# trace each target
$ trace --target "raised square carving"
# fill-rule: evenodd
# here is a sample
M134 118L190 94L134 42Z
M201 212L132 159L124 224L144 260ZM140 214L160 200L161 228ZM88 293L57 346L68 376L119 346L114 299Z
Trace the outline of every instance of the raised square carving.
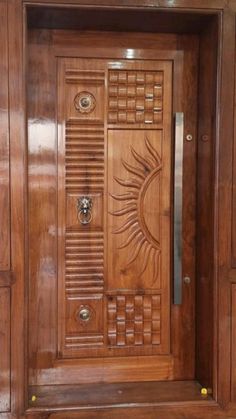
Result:
M111 295L107 297L108 323L108 344L112 346L149 345L157 345L161 344L161 295Z
M111 124L162 124L163 104L163 73L160 71L153 72L149 71L137 71L111 70L109 73L109 86L108 91L109 95L108 102L108 122Z

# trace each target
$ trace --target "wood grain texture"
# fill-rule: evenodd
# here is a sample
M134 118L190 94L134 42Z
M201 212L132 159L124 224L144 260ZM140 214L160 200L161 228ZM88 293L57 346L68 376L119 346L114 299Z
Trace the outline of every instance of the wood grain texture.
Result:
M28 121L28 230L29 264L28 288L30 320L29 325L29 366L31 371L32 366L36 368L43 363L50 365L55 357L56 347L56 314L57 300L56 296L57 278L57 250L56 246L57 214L56 204L57 200L57 178L56 159L57 141L56 137L55 116L56 112L54 98L56 94L55 75L55 60L50 55L50 42L45 46L38 45L34 50L29 44L29 52L27 66L27 99Z
M1 375L0 376L0 412L6 412L10 410L10 288L0 288L0 345L1 349L0 366Z
M173 108L174 112L184 110L187 116L186 123L186 133L191 132L195 133L196 103L195 92L196 88L197 55L198 43L196 37L179 37L173 34L169 35L157 34L150 36L150 34L135 34L129 33L129 46L133 48L132 52L135 58L142 58L142 51L137 49L141 44L145 46L145 57L155 59L155 47L158 47L158 57L173 59L174 83ZM173 331L176 331L176 338L173 342L173 349L176 355L176 367L178 362L180 367L176 368L176 377L179 377L180 371L183 371L183 366L189 371L189 366L191 363L191 372L189 377L193 377L194 361L194 337L190 337L194 322L194 306L193 302L194 278L194 247L195 199L195 185L194 174L187 178L184 187L185 193L184 218L186 227L184 231L185 236L184 241L184 253L186 256L184 260L184 269L192 278L191 285L183 286L183 293L185 294L183 307L174 307L173 314ZM69 42L74 54L89 56L96 53L97 58L103 54L117 58L126 58L125 50L119 47L125 44L126 34L114 33L112 38L108 34L87 32L79 35L74 31L58 31L53 31L53 37L55 41L55 53L59 55L64 54L69 54L65 47ZM196 161L194 155L194 150L196 146L196 142L186 143L185 160L184 166L186 171L194 173ZM89 46L93 41L95 35L97 48L92 50ZM189 334L188 339L186 339L186 325L188 325ZM36 43L37 33L35 30L32 34ZM180 343L180 334L182 334L183 344ZM116 48L111 48L112 42ZM101 47L106 43L107 47Z
M24 320L26 315L25 308L25 204L26 200L25 153L25 107L23 61L23 22L22 5L21 1L15 0L8 0L8 7L9 77L9 113L10 135L10 157L11 165L10 169L11 187L11 202L15 203L11 208L11 245L12 269L15 279L14 287L12 287L11 296L11 375L14 379L11 382L11 407L12 413L19 417L24 409L24 398L27 381L25 374L25 343L26 331L24 328Z
M145 2L142 0L127 0L129 1L121 0L101 0L100 6L104 6L106 5L115 7L119 8L124 6L128 7L132 6L136 8L140 7L143 8L153 7L160 8L168 8L172 9L177 8L190 9L223 9L227 4L227 0L209 0L207 5L204 0L175 0L170 4L168 0L161 0L157 1L147 0ZM84 5L88 4L91 6L97 6L97 4L93 3L88 0L71 0L70 3L71 5L75 4ZM50 0L51 4L55 3L60 4L61 2L64 6L63 0ZM30 0L29 3L30 4L38 3L38 0ZM49 0L41 0L40 3L45 4L49 3Z
M169 186L170 180L171 120L170 116L171 104L171 64L163 62L120 62L123 71L111 70L117 66L117 62L91 59L59 60L59 84L58 109L59 139L58 218L60 231L65 233L59 236L59 304L60 356L96 356L103 353L98 347L104 345L104 355L111 356L117 347L124 346L122 354L131 354L131 345L136 345L135 353L146 354L145 345L149 345L148 353L169 353L169 297L170 277L168 272L170 240L170 191ZM120 223L137 224L131 216L135 217L139 217L139 230L137 234L137 249L129 250L130 256L128 262L119 258L119 243L115 239L118 235L113 233L117 228L117 233L127 229L116 224L115 219ZM67 219L73 213L74 224L65 225L64 208L71 192L78 198L84 195L92 198L91 221L87 224L81 224L81 213L76 215L78 208L74 199L74 208L69 211L67 206ZM107 294L116 291L118 304L116 338L112 340L112 330L116 325L110 323L107 337L103 336L107 328L105 316L103 321L103 306L106 312L106 306L111 303L112 296L105 298L95 293L103 290L101 279L104 271L106 279L105 285ZM121 311L119 303L126 297L118 295L122 290L126 293L132 292L134 296L126 296L128 307L134 299L134 319L126 317L126 323L121 323ZM120 201L120 209L108 206L109 220L109 230L106 229L107 208L103 201L107 195L112 195L114 201ZM114 122L118 128L121 123L128 127L131 122L134 127L132 131L119 131L121 137L112 139ZM159 225L162 238L163 264L159 260L158 238L153 238ZM119 190L122 194L123 185L134 191L131 198L120 199ZM126 325L128 329L133 331L135 339L123 340L122 328ZM156 287L162 295L160 303L158 295L141 297L140 292L147 293ZM163 162L166 168L161 175L160 188L157 176L161 168L161 161L156 146L163 155ZM79 312L85 308L89 311L89 317L86 322L78 321ZM82 97L92 100L92 107L84 110L80 103ZM104 157L105 151L104 128L107 119L108 124L107 141L107 162ZM163 196L157 196L157 206L152 205L152 196L163 187ZM99 226L96 222L96 215L99 210L105 212ZM130 146L134 160L132 164L125 161ZM104 85L108 67L108 98L105 97ZM130 264L129 277L123 284L122 270L127 270ZM105 265L105 257L110 261L116 259L116 272L110 264ZM115 112L113 101L117 102L117 121L109 116ZM153 131L159 127L166 139L162 145L159 139L160 131ZM101 245L102 254L92 251L94 246ZM81 297L82 286L75 286L84 283L87 294ZM104 181L104 169L109 180L106 188ZM78 248L81 244L84 252L78 258ZM139 264L137 257L142 246L142 259ZM77 253L71 253L71 246L77 246ZM100 195L94 200L95 191L100 191ZM105 114L105 107L108 100L108 115ZM127 178L127 172L131 179L121 180L122 176ZM154 127L152 132L147 128L150 124ZM126 106L127 118L123 118ZM154 256L153 270L150 265ZM84 249L86 242L88 247L87 253ZM137 119L130 119L134 113ZM65 284L62 279L65 271ZM95 278L95 284L92 280L92 274ZM121 240L128 240L125 235ZM161 220L156 221L157 214ZM119 153L123 148L124 154ZM160 320L164 326L160 327ZM113 185L109 182L113 179ZM117 354L121 355L120 349Z
M24 372L23 345L24 289L23 285L24 271L24 200L25 196L24 189L26 184L24 174L24 149L25 145L24 124L24 103L22 83L23 78L22 33L22 2L17 0L10 0L6 3L9 7L10 67L10 103L11 111L10 116L11 130L12 188L11 197L14 202L14 210L11 216L13 237L12 250L13 269L16 280L12 296L13 307L12 312L14 319L12 333L12 347L16 348L12 353L12 362L13 376L18 378L12 382L12 417L19 417L23 414L24 406ZM215 341L215 348L219 362L216 366L219 384L217 392L220 404L227 404L230 396L230 368L229 355L231 302L230 287L227 276L231 261L231 249L229 249L231 241L231 216L226 217L231 204L232 180L232 132L233 120L232 115L233 101L232 97L234 50L235 29L234 24L235 16L226 9L224 23L224 34L222 47L219 51L222 63L222 79L219 79L221 110L218 128L220 133L220 151L217 155L220 169L216 187L220 189L219 212L219 220L218 253L214 256L215 274L219 266L219 304L215 304L215 324L216 336L219 331L219 342ZM102 418L108 415L115 417L134 415L138 417L159 417L163 413L164 417L200 418L218 416L222 418L235 416L235 411L222 413L218 408L200 407L163 408L163 412L158 408L149 408L145 405L144 409L103 410L99 414ZM129 7L133 5L142 8L146 7L161 6L165 7L169 10L185 10L186 7L195 11L199 8L209 14L210 10L222 10L227 2L219 0L212 0L208 2L201 0L190 1L186 0L169 2L164 0L154 4L149 1L145 3L136 1L126 2L117 0L112 3L117 12L120 6ZM92 410L90 412L74 413L74 417L98 417L98 411ZM54 417L72 418L73 414L64 412L53 413ZM174 20L180 22L179 27L182 31L185 18ZM196 26L196 31L201 30L207 21L202 20L202 24ZM39 413L39 417L48 417L48 413ZM49 342L54 342L53 337L49 336ZM61 13L61 22L66 23ZM215 289L214 300L216 300L217 291ZM101 6L109 3L104 0ZM55 289L50 291L51 297ZM56 5L56 0L50 3ZM216 238L216 223L214 233ZM7 414L0 417L10 417ZM42 0L43 5L48 1ZM6 4L3 0L0 4ZM194 26L192 20L190 26ZM221 37L221 27L219 33ZM219 102L217 108L219 112Z
M175 368L174 375L176 379L186 378L191 379L195 376L195 333L196 317L195 294L197 285L196 278L196 231L198 227L196 217L196 182L197 170L196 166L197 134L197 112L198 88L198 82L199 38L194 36L184 36L179 39L178 47L183 53L182 59L177 61L174 65L173 112L184 112L184 132L183 167L183 211L182 215L183 219L182 240L183 251L182 264L182 275L190 277L190 284L182 283L182 305L172 305L172 349L175 360ZM188 134L192 135L192 141L187 141L186 138Z
M230 412L223 411L218 407L213 404L212 406L207 402L195 407L193 402L183 407L182 404L178 405L167 406L163 405L156 407L151 406L135 407L112 408L83 410L75 412L66 410L62 412L47 413L47 414L41 412L35 409L35 414L32 410L27 413L26 417L30 419L42 419L46 418L55 419L95 419L100 418L104 419L110 418L119 419L121 416L127 419L131 417L136 417L139 419L156 419L157 417L161 419L190 419L233 419Z
M220 322L216 325L218 338L217 346L218 350L218 401L223 405L227 405L230 400L230 340L231 324L230 320L231 314L231 285L228 279L228 274L231 264L231 224L232 216L231 212L232 196L232 175L233 169L232 165L233 151L233 126L234 94L232 87L234 80L234 67L228 64L235 61L235 15L229 10L224 13L223 24L223 53L221 57L222 81L220 92L220 111L219 116L220 128L217 146L217 161L216 165L217 175L217 198L216 215L217 215L215 228L216 240L217 245L215 249L216 255L218 259L218 272L216 272L214 277L218 285L217 290L219 298L219 303L215 305L217 316ZM224 138L227 139L227 148L225 148ZM227 218L224 214L228 214Z
M201 386L197 383L193 381L179 381L177 382L170 382L160 383L156 382L134 383L99 384L58 386L34 386L29 388L29 399L31 399L32 395L36 395L36 401L30 403L30 408L49 407L50 409L64 405L71 406L71 405L83 408L87 406L110 406L113 404L120 407L129 404L136 406L144 404L156 405L171 402L179 403L183 401L205 403L211 401L211 396L202 397L200 391Z
M10 193L9 186L10 188L9 167L9 123L8 86L8 44L7 21L7 4L0 3L0 37L1 41L0 46L0 62L1 84L0 107L0 193L1 197L0 204L0 217L1 221L0 228L0 270L10 270Z
M232 189L233 187L232 196L232 261L231 259L232 268L236 268L236 215L235 217L236 211L236 111L235 113L236 107L236 88L235 86L234 101L234 133L233 164L233 182ZM235 73L235 79L236 77L236 71Z
M58 326L59 334L59 349L60 357L77 357L81 355L88 356L92 347L92 355L97 355L97 348L104 345L103 300L103 294L97 294L103 292L104 274L104 209L104 109L105 95L104 91L105 75L103 64L89 61L75 60L66 61L60 60L58 64L58 188L58 225L63 234L58 236L59 266L59 274L58 278L59 296ZM92 204L88 224L83 224L84 215L78 207L79 201L84 196L89 198ZM80 317L80 313L85 308L89 314L88 320L84 321ZM91 107L83 108L81 100L91 100ZM71 194L74 194L73 207L68 205L71 200ZM67 211L65 220L65 205Z
M101 150L103 139L103 135L101 125L98 126L90 125L90 129L82 120L79 125L75 120L66 125L67 156L71 157L75 156L77 160L82 156L88 160L79 164L69 160L67 162L67 174L69 181L66 187L71 190L68 194L67 214L68 238L67 236L68 243L66 246L66 250L68 257L68 269L78 269L79 265L91 270L92 266L87 264L90 257L86 256L86 251L95 259L102 260L103 250L102 236L99 238L99 242L89 243L86 237L89 230L83 231L77 221L76 208L75 206L77 197L82 193L75 192L75 188L79 188L85 192L87 185L91 185L93 189L99 182L98 190L103 185L103 163L99 162L93 161L93 166L90 171L91 159L91 152L97 143ZM189 40L183 37L176 37L176 35L150 35L146 34L142 40L139 33L137 36L137 40L135 35L131 33L130 38L131 45L136 48L141 46L141 40L146 47L145 52L148 58L155 58L155 48L158 48L158 55L160 47L160 55L162 59L174 59L174 88L176 93L174 94L175 110L181 110L182 102L184 102L186 111L188 107L190 95L194 104L194 93L196 80L193 82L195 76L193 71L192 75L188 78L188 84L184 83L185 77L183 73L183 63L185 71L190 67L195 69L197 68L194 60L197 60L196 49L197 51L197 41L195 36ZM194 312L193 296L192 291L189 295L189 287L185 287L183 291L188 297L184 299L184 307L185 314L182 321L180 312L175 318L173 325L173 331L183 334L181 339L176 333L176 339L173 343L172 349L176 355L176 377L193 377L194 359L193 353L194 343L194 335L190 338L192 326L186 326L192 324ZM79 280L71 275L68 270L67 285L67 293L70 300L70 307L67 312L70 318L68 325L70 331L76 334L74 342L75 344L74 348L79 347L77 342L82 342L86 338L81 331L90 329L86 326L85 330L74 320L78 315L78 309L72 297L81 292L84 294L94 291L101 292L103 285L103 271L95 273L92 281L87 277ZM87 47L82 50L83 46L93 43L94 36L96 39L96 43L100 49L106 39L106 34L93 33L84 34L79 40L77 32L67 33L60 31L54 31L53 36L55 40L54 51L60 55L60 46L64 46L69 42L73 49L76 44L80 43L80 47L76 47L78 56L83 52L89 51L90 54L94 52ZM52 42L52 35L47 31L33 31L30 36L32 56L31 60L33 60L34 54L37 55L37 60L43 60L43 54L52 54L46 44ZM186 223L188 218L194 219L194 204L193 200L194 194L194 176L191 176L192 181L185 184L187 199L189 203L186 207ZM186 231L186 240L184 240L184 245L188 250L186 259L187 264L185 269L189 271L191 264L194 273L194 263L192 266L192 261L194 256L192 240L194 237L194 231L189 236L192 221ZM124 57L123 50L118 48L127 41L127 36L123 36L119 39L118 34L114 34L114 43L118 49L111 49L111 37L108 38L109 44L108 49L102 47L102 52L105 56L108 52L116 57L116 52L121 53L121 57ZM91 78L91 71L86 73L74 69L70 66L70 70L66 73L69 78L68 89L70 89L79 77L79 84L87 74ZM99 196L98 201L94 200L94 220L93 229L96 229L96 234L98 234L98 230L102 228L102 223L96 216L100 211ZM188 144L188 151L186 155L186 160L191 168L191 174L194 169L194 144ZM51 361L55 355L48 356L45 354L38 363L40 370L44 364L46 368L51 365ZM134 163L137 167L141 164L134 159L134 162L123 161L127 168L123 167L125 178L127 175L134 176L127 169L129 163ZM74 97L79 90L74 90L74 94L69 96L72 104L73 108L69 108L74 116L73 117L77 116L78 112L75 112L73 103ZM190 122L190 116L194 105L189 108L187 121L189 121L188 129L194 128L194 122ZM146 196L146 208L153 205L151 194ZM153 128L148 130L151 142L156 141ZM99 336L100 342L93 354L101 353L101 348L99 348L101 341L101 336L94 334L94 339ZM139 354L141 350L137 347L130 347L129 353ZM116 354L124 355L128 349L119 345L119 350ZM70 354L73 355L73 347L71 338L68 335L68 349L70 346ZM138 151L143 151L146 156L151 155L146 144L143 149ZM34 66L32 61L31 67L34 71L41 68L41 65ZM34 355L32 353L32 367L37 366ZM36 328L32 328L33 335L39 333L40 329ZM31 309L38 313L37 305L32 304ZM146 345L146 352L151 354L153 350ZM36 91L32 84L30 97L34 97L32 92ZM115 355L115 350L111 348L109 350L110 355ZM80 265L76 261L78 255L82 258ZM155 228L152 232L155 236L157 233L156 228L159 224L157 223ZM32 382L41 382L41 375L39 381L34 377ZM37 132L32 130L32 141ZM187 89L186 96L186 104L184 101L185 94L183 89ZM52 287L50 290L51 295L56 294ZM37 77L37 71L35 72L33 84ZM92 299L89 303L93 313ZM43 346L46 340L39 339ZM78 299L79 306L85 305ZM86 86L89 87L89 77L86 82ZM136 57L141 57L141 49ZM47 107L43 107L43 112L47 112ZM186 339L187 329L189 330L187 342ZM148 248L145 251L147 261ZM40 73L47 74L46 69ZM149 266L148 272L153 275ZM39 257L39 253L35 253L35 257ZM50 61L45 56L45 62ZM47 307L49 308L53 310L53 305ZM190 288L194 287L194 280ZM177 345L178 349L174 349L174 345ZM35 115L32 121L36 118L37 109ZM44 83L46 83L47 78L44 78ZM41 205L45 200L40 200ZM145 274L146 281L149 277ZM180 343L185 338L183 345ZM35 106L31 106L32 112ZM32 212L32 220L34 216L34 212ZM147 221L151 219L149 214ZM85 357L88 351L84 351ZM155 126L161 127L160 123ZM78 330L80 330L80 335L77 334ZM87 147L90 142L91 147ZM76 226L76 231L72 231ZM41 87L41 92L43 92L42 87L43 83ZM53 121L51 116L48 118ZM93 177L94 172L97 176ZM138 85L141 85L141 79ZM50 88L53 89L53 83ZM85 85L80 87L84 89ZM96 131L96 137L93 136ZM158 211L155 205L155 211ZM31 375L33 374L33 370L31 370ZM141 166L139 170L143 170ZM191 364L191 372L189 370ZM97 49L94 49L95 54ZM51 102L50 106L54 105ZM192 313L190 318L189 313ZM93 72L95 70L93 65ZM191 158L189 156L193 153ZM48 225L48 232L50 231ZM80 357L82 353L80 350Z
M200 58L199 81L199 88L200 92L198 106L198 131L197 166L197 247L197 281L196 296L197 300L196 307L196 343L197 347L196 370L196 374L201 384L207 387L211 387L213 378L213 354L213 300L212 298L214 286L213 275L213 239L214 225L213 202L214 192L213 181L214 171L213 154L215 138L215 129L214 131L215 117L214 112L216 99L215 94L216 79L215 75L216 57L215 40L217 35L216 30L216 26L213 25L205 30L201 35L200 40ZM207 62L208 72L204 71Z
M51 385L71 384L90 383L98 383L105 382L109 383L122 382L161 381L173 380L173 359L170 355L142 356L134 356L135 351L132 346L130 356L110 357L98 358L57 360L52 368L39 369L35 378L31 380L31 385L46 385L50 382ZM128 352L126 348L125 355Z
M108 103L108 123L113 124L125 124L130 123L137 124L155 124L162 123L163 99L163 76L162 72L156 73L149 71L120 71L115 70L109 72Z
M231 349L231 364L232 362L231 375L232 384L231 391L231 400L235 402L236 396L236 367L235 369L236 361L235 353L236 337L236 285L234 284L233 284L231 289L232 295L232 319L231 330L232 334Z
M10 287L15 281L15 279L12 271L0 271L0 287Z

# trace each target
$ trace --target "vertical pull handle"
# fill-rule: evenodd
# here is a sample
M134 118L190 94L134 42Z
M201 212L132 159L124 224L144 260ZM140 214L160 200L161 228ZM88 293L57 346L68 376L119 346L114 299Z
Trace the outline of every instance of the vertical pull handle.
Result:
M184 118L184 114L179 112L175 116L175 146L174 179L174 304L181 304L182 300L182 212L183 190L183 154Z

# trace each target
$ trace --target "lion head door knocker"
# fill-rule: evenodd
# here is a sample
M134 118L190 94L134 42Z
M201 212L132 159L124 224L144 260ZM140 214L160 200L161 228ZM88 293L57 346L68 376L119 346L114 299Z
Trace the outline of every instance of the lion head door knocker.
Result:
M96 105L96 101L94 96L90 93L85 91L82 91L75 96L74 101L74 105L77 111L78 111L81 113L91 113L94 109Z
M84 196L80 198L79 197L77 203L78 219L81 224L85 225L90 223L92 219L92 200L91 198L87 196Z

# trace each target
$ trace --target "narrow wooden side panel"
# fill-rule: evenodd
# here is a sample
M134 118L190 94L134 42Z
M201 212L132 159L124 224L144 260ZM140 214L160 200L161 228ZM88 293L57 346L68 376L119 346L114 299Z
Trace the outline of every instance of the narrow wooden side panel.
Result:
M5 412L10 410L10 288L0 288L0 352L1 350L0 360L0 412Z
M231 380L232 384L231 389L231 399L234 403L236 400L236 349L235 351L236 345L236 286L234 283L232 286L232 317L231 330L232 334L231 349L231 366L232 364L231 373Z
M9 185L9 144L8 101L8 62L7 39L7 3L2 3L1 1L0 6L0 72L1 76L0 83L0 198L0 245L0 270L10 270L10 208Z
M199 88L200 90L198 112L199 110L198 127L197 158L197 261L196 272L197 276L196 287L196 346L198 355L196 359L196 377L203 386L212 387L213 373L213 275L214 223L213 201L214 199L213 190L213 175L214 169L212 159L215 137L214 126L215 96L216 82L214 74L216 63L216 52L214 48L215 38L215 34L212 28L208 28L202 35L200 39L200 47ZM207 65L207 73L205 70Z
M105 74L103 69L95 69L91 64L80 61L68 61L63 66L64 60L59 61L58 88L59 93L58 100L59 135L58 140L58 219L60 232L58 241L59 257L59 273L58 277L59 293L59 306L58 317L59 339L58 345L60 357L74 357L81 354L87 357L89 349L96 350L104 345L103 306L104 260L104 224L103 220L104 180L104 87Z
M233 198L232 207L232 256L231 254L232 261L231 259L232 268L236 268L236 111L235 113L236 107L236 87L235 85L234 98L234 143L233 148L234 146L233 155L233 186L232 184L233 189L232 200ZM236 66L235 68L235 78L236 76ZM236 275L236 272L234 276L235 279Z

